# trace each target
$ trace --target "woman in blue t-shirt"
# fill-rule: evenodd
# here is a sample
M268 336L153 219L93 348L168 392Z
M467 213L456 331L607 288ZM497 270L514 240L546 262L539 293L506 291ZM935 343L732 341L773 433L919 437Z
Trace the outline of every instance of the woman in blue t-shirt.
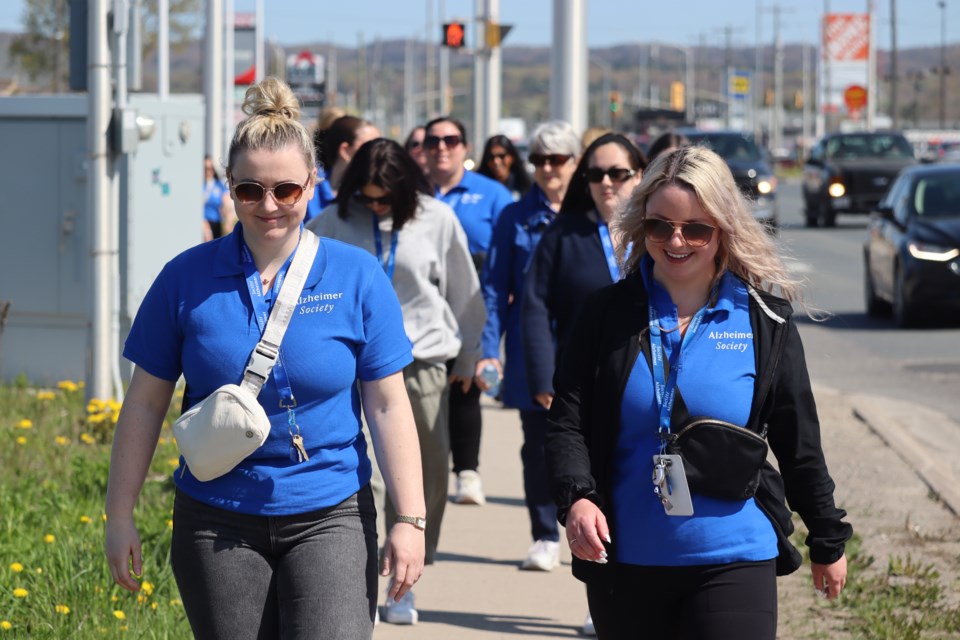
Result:
M228 191L216 169L211 156L204 156L204 178L203 201L204 206L203 229L203 239L207 241L218 238L228 231L232 208L230 204Z
M817 415L801 345L789 301L798 297L799 285L783 264L777 248L753 216L724 161L709 149L688 146L661 155L648 168L613 231L621 236L618 255L626 277L588 297L558 365L546 450L551 484L572 553L574 575L587 583L591 611L599 638L662 637L775 640L777 623L776 576L796 570L802 560L788 538L794 527L783 496L806 524L814 587L830 599L838 597L847 576L843 545L852 532L833 500L833 486L821 448ZM706 463L688 446L681 457L667 448L690 416L704 417L745 428L726 427L724 433L740 433L741 440L713 441ZM764 451L748 456L764 438L777 458L779 473L765 461ZM768 292L776 286L784 298ZM684 473L695 467L701 475Z
M364 251L330 240L322 240L280 347L280 357L257 398L272 423L267 442L225 475L202 483L182 459L176 472L171 563L193 633L202 638L316 637L334 630L339 637L371 638L376 608L377 550L374 504L369 486L371 468L359 421L362 403L387 488L400 516L391 530L384 551L383 574L394 573L390 597L400 600L419 578L424 563L424 503L417 433L401 373L412 357L396 295L376 260ZM239 382L300 239L307 198L315 180L313 143L298 119L299 105L289 87L273 77L247 90L243 108L248 117L238 126L230 147L227 176L240 223L230 235L183 252L165 266L141 304L123 352L136 366L116 429L106 501L106 554L112 575L119 585L135 593L143 565L140 539L132 516L178 377L186 378L184 409L193 406L223 384Z

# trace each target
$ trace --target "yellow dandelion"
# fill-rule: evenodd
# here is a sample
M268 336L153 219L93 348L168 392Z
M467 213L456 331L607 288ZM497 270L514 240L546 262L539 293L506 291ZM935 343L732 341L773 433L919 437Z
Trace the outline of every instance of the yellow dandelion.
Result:
M70 441L67 437L63 436L57 436L54 438L55 444L63 446L67 445L71 442Z
M22 564L18 562L12 562L9 567L12 571L17 573L22 572L24 568Z
M118 424L119 416L119 411L115 411L110 414L110 422L114 425Z
M128 630L128 626L127 625L123 625L119 627L120 631L126 631Z
M166 444L167 440L165 437L161 437L159 438L158 439L158 445L162 445Z
M172 467L174 468L179 467L180 462L179 458L169 458L167 461L168 466Z
M107 400L106 406L112 411L119 411L122 405L122 404L114 399Z
M104 522L108 521L107 520L107 516L104 512L101 516L101 520Z
M88 417L88 422L91 424L98 424L104 422L106 416L101 413L90 415Z
M138 604L144 604L147 600L147 595L146 597L143 593L137 595L137 600Z
M59 604L55 606L55 612L64 615L68 615L71 611L68 605Z
M172 531L173 525L173 521L172 519L168 519L166 522L168 529L171 529Z
M26 589L18 587L13 590L14 597L19 598L25 598L30 594Z
M16 438L16 443L20 445L25 445L27 442L27 438L23 436L20 436Z
M13 627L12 623L7 620L4 620L0 621L0 629L5 630L9 630Z
M123 620L126 618L125 613L121 610L114 610L113 613L114 617L119 620Z
M115 594L111 596L111 602L117 602L119 599L119 597Z
M45 543L50 544L54 543L56 539L54 535L50 534L46 534L45 536L44 534L43 540Z
M38 574L38 575L43 573L43 569L44 568L38 567L35 569L35 573Z
M43 391L38 391L36 394L36 399L42 401L51 400L55 398L55 394L53 391L45 390Z
M158 608L158 604L157 602L153 602L151 605L151 609L155 610Z
M148 581L143 581L141 585L141 590L148 596L152 595L154 591L154 585Z
M96 439L88 433L83 433L79 436L81 441L86 444L96 444Z
M33 425L32 420L24 418L18 421L15 426L20 429L32 429Z
M96 398L92 398L88 403L86 407L87 413L98 413L102 411L106 406L106 402Z
M57 382L57 387L62 390L69 392L74 392L81 388L81 384L76 383L72 381L66 380Z
M182 601L179 599L171 599L168 603L172 606L182 606Z
M92 522L92 520L89 516L83 515L79 518L80 523L84 524L88 524Z

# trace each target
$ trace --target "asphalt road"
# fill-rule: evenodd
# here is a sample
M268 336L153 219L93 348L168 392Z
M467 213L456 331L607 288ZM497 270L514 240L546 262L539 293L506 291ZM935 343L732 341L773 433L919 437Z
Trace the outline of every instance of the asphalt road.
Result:
M805 321L801 326L812 382L846 393L866 393L915 402L938 410L956 418L960 412L960 318L932 318L928 326L905 330L896 328L891 319L870 319L864 311L862 248L866 235L866 216L840 215L836 229L805 229L803 222L799 182L781 182L779 193L781 229L780 239L790 259L790 267L809 280L806 302L833 315L824 322Z

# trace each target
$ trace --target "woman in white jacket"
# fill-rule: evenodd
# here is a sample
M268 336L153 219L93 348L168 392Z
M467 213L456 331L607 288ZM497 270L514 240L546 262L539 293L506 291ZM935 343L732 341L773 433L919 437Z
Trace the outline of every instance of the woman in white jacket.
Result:
M367 249L379 259L400 300L405 330L412 344L414 362L403 370L419 434L427 509L426 564L433 563L446 501L450 447L448 424L448 382L458 381L468 390L480 352L480 339L486 316L483 300L464 231L451 208L430 195L431 190L419 168L402 146L391 140L380 138L365 143L353 158L342 179L337 201L308 226L319 235L336 239ZM418 620L411 591L399 603L387 600L385 621L411 625ZM397 515L388 499L384 501L387 528Z

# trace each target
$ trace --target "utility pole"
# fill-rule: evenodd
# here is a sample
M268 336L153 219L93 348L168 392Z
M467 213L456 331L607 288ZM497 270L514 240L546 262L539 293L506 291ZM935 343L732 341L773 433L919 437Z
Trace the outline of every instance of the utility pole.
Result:
M553 44L551 48L550 109L550 118L564 120L570 123L576 131L581 132L585 129L587 123L586 86L587 54L586 35L587 29L586 22L585 0L553 0Z
M448 115L452 109L450 102L450 53L448 47L440 47L439 88L440 86L439 113L443 115ZM439 22L441 25L446 23L446 0L439 0Z
M879 95L876 68L876 49L874 0L867 0L868 30L868 51L867 84L866 125L867 131L873 131L875 127L875 120Z
M941 31L940 54L939 83L939 126L941 130L945 129L946 123L945 109L946 107L946 76L947 70L945 57L946 39L946 4L945 0L939 0L938 5L941 11Z
M756 5L756 33L755 56L755 68L752 86L753 106L753 118L754 136L757 141L761 140L763 131L762 121L760 115L763 107L762 58L762 29L763 17L762 0L757 0Z
M772 113L773 118L771 130L771 145L774 150L783 149L783 60L784 56L782 39L780 33L782 7L777 3L773 6L774 26L774 101Z
M481 152L487 138L484 131L486 119L485 111L487 104L485 97L486 86L485 86L487 59L483 52L485 44L485 29L484 25L486 5L484 0L475 0L474 38L475 42L474 67L474 94L473 98L474 108L473 138L472 147L475 152Z
M223 62L223 0L208 0L206 5L204 70L205 118L205 153L212 158L215 166L221 161L220 154L223 147L222 130Z
M433 4L432 0L426 0L425 15L425 30L426 36L424 44L425 48L424 87L424 95L425 109L427 120L431 119L434 114L434 106L431 100L431 94L434 90L433 71L434 63L433 48L432 44L435 33L432 20L433 14Z
M897 34L896 0L890 0L891 30L890 76L891 107L892 127L899 130L898 87L898 59Z

